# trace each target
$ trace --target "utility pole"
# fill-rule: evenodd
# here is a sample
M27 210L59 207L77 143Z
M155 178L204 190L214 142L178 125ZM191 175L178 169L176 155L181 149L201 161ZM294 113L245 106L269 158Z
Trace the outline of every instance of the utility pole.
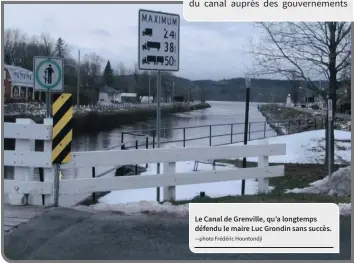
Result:
M77 106L81 105L80 104L80 71L81 67L80 58L80 50L78 50L78 59L77 74Z

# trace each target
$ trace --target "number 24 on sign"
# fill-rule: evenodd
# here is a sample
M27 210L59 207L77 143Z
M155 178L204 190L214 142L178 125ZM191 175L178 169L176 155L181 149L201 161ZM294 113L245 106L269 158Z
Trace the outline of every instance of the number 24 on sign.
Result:
M170 37L173 39L176 39L176 33L174 31L170 31L170 32L166 29L164 29L165 35L164 33L164 38L167 39Z

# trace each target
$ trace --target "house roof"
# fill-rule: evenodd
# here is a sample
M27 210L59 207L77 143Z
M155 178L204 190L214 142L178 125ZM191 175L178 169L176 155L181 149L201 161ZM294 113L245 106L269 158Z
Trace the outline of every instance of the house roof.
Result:
M107 85L104 86L100 88L100 92L105 93L119 93L119 91Z
M34 80L33 79L33 72L24 68L18 66L12 65L6 65L5 63L4 67L9 73L11 79L12 85L16 85L21 86L21 85L25 86L29 86L32 87L33 85Z

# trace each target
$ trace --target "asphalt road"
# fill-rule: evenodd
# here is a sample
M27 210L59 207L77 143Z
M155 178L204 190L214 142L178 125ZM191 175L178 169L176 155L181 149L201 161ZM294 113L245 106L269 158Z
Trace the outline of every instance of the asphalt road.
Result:
M102 212L93 214L86 212L69 209L57 208L46 212L29 222L20 226L4 238L3 254L10 260L120 260L144 259L149 260L155 260L168 259L173 260L196 259L288 259L298 260L343 259L349 260L351 255L351 233L350 216L341 220L341 254L194 254L189 250L188 241L188 218L164 217L146 215L128 216L110 212Z

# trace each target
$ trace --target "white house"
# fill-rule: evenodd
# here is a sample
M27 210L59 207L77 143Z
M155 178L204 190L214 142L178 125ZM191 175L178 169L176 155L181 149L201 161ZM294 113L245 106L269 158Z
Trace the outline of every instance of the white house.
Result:
M5 95L9 98L35 99L41 99L41 92L33 90L34 81L33 77L33 72L24 68L17 66L4 64L4 77L3 81L5 90L4 91Z
M99 98L98 104L103 104L120 103L133 102L137 102L137 94L135 93L123 93L111 87L106 85L100 89Z
M106 86L100 88L99 98L98 103L101 104L109 104L113 103L116 99L116 98L120 93L118 90L114 89L111 87L106 85Z
M137 94L135 93L121 93L119 94L117 95L119 96L116 96L114 101L117 102L121 103L128 102L137 102Z

